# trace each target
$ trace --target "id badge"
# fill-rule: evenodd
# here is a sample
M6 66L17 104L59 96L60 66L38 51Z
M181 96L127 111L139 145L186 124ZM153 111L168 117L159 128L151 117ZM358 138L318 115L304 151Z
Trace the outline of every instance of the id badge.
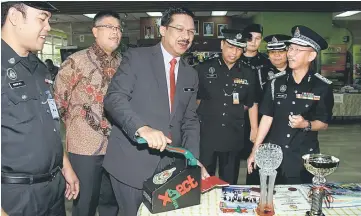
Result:
M52 118L55 119L59 119L59 116L57 107L54 99L47 99L47 101L49 106L50 112L51 110Z
M239 104L239 93L234 92L233 95L233 104Z

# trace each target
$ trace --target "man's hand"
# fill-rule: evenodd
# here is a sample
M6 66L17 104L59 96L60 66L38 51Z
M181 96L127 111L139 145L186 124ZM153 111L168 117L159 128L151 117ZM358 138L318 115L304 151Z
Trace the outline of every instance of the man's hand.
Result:
M254 128L256 129L251 129L250 138L250 140L253 144L255 142L257 135L258 129Z
M302 129L307 127L308 126L308 122L300 115L289 115L289 126L292 128L298 128Z
M203 164L198 161L197 160L197 165L201 167L201 176L203 180L209 177L210 177L210 176L206 169L203 165Z
M252 170L257 168L255 167L257 166L255 160L255 155L256 151L258 148L259 147L254 147L252 150L251 154L250 155L247 160L247 166L248 174L250 174L254 171Z
M137 132L138 132L139 136L143 138L147 141L149 147L155 149L159 149L162 153L166 147L168 143L169 145L172 141L164 135L162 131L157 130L147 126L142 126L144 127L139 128Z
M80 188L79 184L79 180L70 164L68 166L64 166L62 170L62 173L64 177L66 182L66 186L65 197L69 200L74 199L74 201L77 197L79 193Z

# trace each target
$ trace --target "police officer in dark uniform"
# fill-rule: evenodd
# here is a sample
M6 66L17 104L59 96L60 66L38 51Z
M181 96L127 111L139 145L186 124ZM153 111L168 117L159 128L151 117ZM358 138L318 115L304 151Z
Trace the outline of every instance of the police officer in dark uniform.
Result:
M264 41L267 42L267 48L269 59L272 65L269 68L267 79L268 81L273 79L275 78L275 74L288 70L287 51L287 45L284 43L292 38L292 37L287 35L279 34L273 34L275 35L270 35L264 38Z
M249 67L245 67L239 60L246 45L246 40L247 36L243 35L240 30L230 29L225 29L223 32L225 39L221 41L222 56L205 62L197 66L196 69L199 73L199 86L198 97L199 106L197 112L199 115L201 123L200 152L200 159L202 163L206 168L210 175L215 175L217 160L219 158L219 174L220 178L232 184L237 184L239 169L239 152L244 148L244 109L246 105L249 109L252 125L257 129L258 121L257 123L258 109L257 105L252 106L256 100L255 95L255 75Z
M2 144L1 161L1 206L3 211L12 216L20 215L33 216L65 215L64 192L68 199L75 198L79 192L79 182L72 168L66 155L63 155L63 149L59 129L59 115L53 97L49 90L49 84L44 81L48 72L46 67L33 53L42 50L46 37L50 31L49 20L52 12L58 10L48 2L38 2L8 2L2 3L1 29L2 33L1 66L1 113L2 117L1 126Z
M332 116L332 110L334 103L333 97L332 82L314 71L310 67L311 63L317 56L320 52L328 47L327 43L322 37L312 30L304 26L296 26L292 28L293 38L287 43L290 43L287 54L289 66L292 69L284 75L275 79L268 83L265 95L260 110L263 115L260 126L259 132L252 152L248 160L248 171L252 173L255 151L263 141L269 131L269 142L282 146L283 153L283 160L275 183L282 184L291 184L310 183L312 179L312 175L305 170L302 160L302 155L310 153L319 153L318 131L327 129L328 123Z
M250 34L253 36L247 42L247 46L246 51L240 58L241 63L246 66L251 68L257 79L256 86L257 101L256 102L259 106L263 96L264 92L264 87L268 79L268 73L270 70L271 64L269 60L267 55L259 52L258 50L260 46L262 41L263 29L262 25L258 24L250 24L243 30L243 34ZM248 114L249 113L245 112L245 134L244 138L245 146L245 151L241 152L241 158L246 159L249 155L254 144L248 138L255 135L250 134L251 130L250 122L248 120ZM254 180L258 181L258 176L251 178L247 174L246 184L255 184ZM262 117L259 115L258 120Z
M264 38L267 43L268 54L271 65L261 68L264 70L268 70L266 78L266 82L270 81L286 74L286 71L290 71L290 68L288 67L287 54L287 45L284 43L293 37L287 35L277 34L273 34L275 35L270 35ZM251 173L247 173L246 184L251 185L256 185L260 184L259 171L260 170L256 169ZM249 149L253 148L253 144L251 144ZM259 114L259 120L263 117ZM267 136L264 141L267 142ZM246 152L248 153L247 158L250 152Z

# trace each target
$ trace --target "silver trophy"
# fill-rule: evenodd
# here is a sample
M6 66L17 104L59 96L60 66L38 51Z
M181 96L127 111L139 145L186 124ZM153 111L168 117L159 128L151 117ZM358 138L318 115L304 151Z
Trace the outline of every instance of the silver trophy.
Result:
M257 214L261 216L266 216L274 215L273 194L275 181L277 173L276 169L280 166L283 158L283 153L281 147L275 144L267 143L268 144L263 144L256 150L255 157L255 162L260 168L259 175L260 173L260 201L256 210ZM269 179L267 184L267 178Z
M302 157L304 162L304 165L307 171L314 175L313 180L313 186L311 190L312 201L311 206L311 210L306 213L306 215L313 216L320 216L324 215L322 212L322 203L326 193L325 185L326 181L325 177L333 173L337 168L339 164L339 159L333 156L322 154L307 154Z

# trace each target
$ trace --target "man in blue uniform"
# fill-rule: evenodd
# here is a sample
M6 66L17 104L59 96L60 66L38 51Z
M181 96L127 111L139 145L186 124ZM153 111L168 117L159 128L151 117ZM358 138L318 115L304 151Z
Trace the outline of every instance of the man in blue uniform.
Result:
M315 60L320 51L326 49L328 46L327 42L319 35L315 32L307 27L298 25L292 28L293 38L288 41L289 45L287 56L291 70L284 75L275 79L268 83L263 101L259 111L263 114L256 141L251 154L248 159L248 172L253 172L255 152L263 141L267 134L270 142L281 146L283 151L283 160L278 173L278 178L275 183L282 184L291 184L310 183L312 180L312 175L307 172L303 166L302 155L310 153L319 153L318 131L327 129L328 123L332 116L332 110L334 103L332 86L329 80L314 71L310 68L311 62Z
M195 67L199 74L199 89L197 97L199 105L197 112L199 115L201 123L201 135L200 140L201 144L200 159L210 175L215 175L217 160L219 158L219 174L220 178L232 184L237 184L240 158L239 153L244 149L244 108L249 106L250 119L252 126L252 132L256 136L258 122L257 118L258 114L258 107L254 104L256 100L255 90L256 86L256 80L255 75L250 68L243 65L239 60L246 46L246 40L249 36L242 35L241 30L226 29L222 31L225 39L221 41L222 56L218 58L210 60Z
M1 32L2 37L1 46L1 135L2 139L1 148L1 205L3 213L13 216L42 216L65 215L64 194L69 199L76 198L79 192L79 182L72 168L66 155L64 155L59 129L59 115L52 95L50 91L50 84L45 81L48 71L45 65L33 54L42 49L50 30L49 21L52 13L58 10L49 3L37 1L39 2L10 2L2 3Z

